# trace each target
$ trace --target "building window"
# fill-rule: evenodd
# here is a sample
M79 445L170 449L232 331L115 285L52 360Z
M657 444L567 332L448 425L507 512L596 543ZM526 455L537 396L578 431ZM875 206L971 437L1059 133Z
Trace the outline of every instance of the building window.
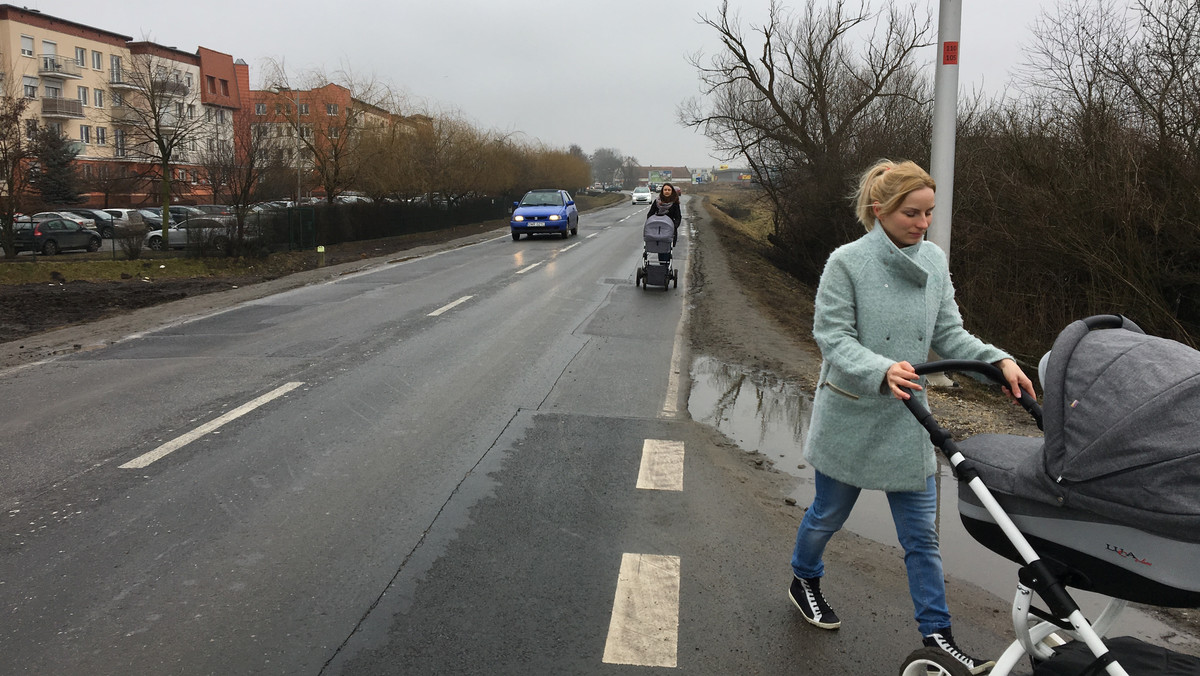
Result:
M190 72L186 72L184 78L185 76L185 83L189 90L193 87L193 74Z
M229 97L229 85L228 80L222 79L220 81L220 87L222 96Z
M302 125L300 128L300 133L302 138L307 139L312 139L312 129L311 125Z
M21 55L30 57L34 56L34 37L21 35Z
M83 86L78 86L78 98L83 106L88 106L90 102L89 89Z
M34 119L25 119L25 135L28 140L33 140L36 136L38 129L38 121Z
M60 87L48 84L44 87L45 93L46 98L56 98L54 99L62 98L62 91Z
M91 126L87 125L80 125L80 141L86 144L91 144Z
M217 119L218 123L224 124L226 120L225 115L225 109L218 109L217 114Z
M106 145L106 127L97 127L95 131L96 144L102 146Z
M92 50L91 54L92 60L92 68L95 70L102 70L102 56L101 52Z
M188 119L196 119L196 112L194 104L187 104L187 115Z
M123 70L121 57L117 55L110 55L110 81L119 83L123 81Z
M114 129L114 145L115 149L114 154L117 157L126 157L126 146L125 131L121 129Z
M75 58L76 62L79 67L86 67L87 55L87 49L80 47L75 47Z
M331 116L336 116L339 112L339 108L338 104L334 104L330 103L331 104L326 104L327 114Z
M258 116L265 116L267 113L267 105L264 103L255 103L255 114Z
M32 99L36 99L38 95L39 80L35 77L23 76L23 89L25 98Z
M340 138L340 128L334 126L330 126L328 130L328 138L335 139Z
M98 88L94 90L94 103L95 107L100 108L104 107L104 91Z
M206 76L206 84L209 92L215 94L217 90L216 89L216 80L214 76Z
M300 103L299 106L299 114L303 116L309 115L309 103Z

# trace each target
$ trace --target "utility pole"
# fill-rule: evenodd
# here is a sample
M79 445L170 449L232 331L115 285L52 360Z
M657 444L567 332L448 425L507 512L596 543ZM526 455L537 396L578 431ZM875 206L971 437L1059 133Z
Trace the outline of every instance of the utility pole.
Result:
M927 236L928 240L938 245L949 257L950 251L954 180L955 150L959 73L958 69L962 0L940 0L938 27L938 47L935 77L935 92L930 173L937 185L936 209Z

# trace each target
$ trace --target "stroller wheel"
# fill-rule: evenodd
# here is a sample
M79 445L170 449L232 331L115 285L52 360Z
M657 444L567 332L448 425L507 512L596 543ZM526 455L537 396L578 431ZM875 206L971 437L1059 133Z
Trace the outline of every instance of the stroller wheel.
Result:
M900 676L970 676L970 670L942 650L935 648L924 647L909 654L899 672Z

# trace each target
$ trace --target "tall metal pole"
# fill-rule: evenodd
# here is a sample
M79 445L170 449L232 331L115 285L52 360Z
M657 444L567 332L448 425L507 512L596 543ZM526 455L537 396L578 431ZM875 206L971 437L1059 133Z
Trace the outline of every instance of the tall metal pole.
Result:
M940 0L938 27L938 60L935 75L935 92L931 158L931 175L937 185L936 209L926 237L937 245L950 255L954 176L957 100L959 76L958 66L962 0Z
M296 141L295 146L296 158L295 156L297 175L297 187L296 200L293 206L300 207L302 185L301 176L301 141L300 136L301 132L300 119L300 103L299 90L295 90L296 121Z

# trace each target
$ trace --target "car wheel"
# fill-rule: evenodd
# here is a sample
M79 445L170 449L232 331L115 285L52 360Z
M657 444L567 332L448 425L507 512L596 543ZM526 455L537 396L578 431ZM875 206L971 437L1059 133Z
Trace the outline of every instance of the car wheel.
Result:
M520 239L520 234L516 232L512 232L511 234L513 242L514 241L519 241Z
M222 237L216 237L213 241L213 245L215 249L221 252L225 252L228 251L229 245L229 239L225 237L221 236Z
M105 239L111 239L115 236L115 232L114 228L110 227L106 227L101 229L101 237Z
M54 255L59 253L59 248L57 244L54 240L49 240L44 243L42 250L43 255Z
M561 235L562 239L566 239L569 237L570 233L569 229L564 229L561 233Z
M100 249L102 240L99 238L92 238L89 242L87 249L88 252L95 252Z
M147 243L148 248L155 251L160 251L163 249L162 240L161 236L155 236L151 237Z

